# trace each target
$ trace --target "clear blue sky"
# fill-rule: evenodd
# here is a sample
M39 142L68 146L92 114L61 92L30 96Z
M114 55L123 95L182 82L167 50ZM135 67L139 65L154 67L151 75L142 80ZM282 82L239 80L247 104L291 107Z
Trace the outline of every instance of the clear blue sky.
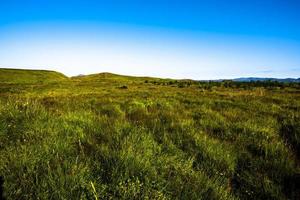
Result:
M0 0L0 67L48 69L57 70L69 75L86 74L107 71L117 73L133 75L201 79L229 78L245 76L276 77L300 77L300 1L294 0L203 0L153 0L149 1L137 0L126 1L116 0L99 1L75 0Z

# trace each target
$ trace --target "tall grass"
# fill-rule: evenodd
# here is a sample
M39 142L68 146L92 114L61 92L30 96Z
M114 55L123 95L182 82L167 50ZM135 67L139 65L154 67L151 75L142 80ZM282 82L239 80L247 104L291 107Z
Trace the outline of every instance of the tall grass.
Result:
M299 199L299 191L299 121L300 94L296 86L278 90L237 88L229 86L216 85L212 88L197 84L166 80L161 82L157 79L122 77L109 75L77 78L68 83L32 85L29 89L17 84L13 85L2 85L0 96L0 175L4 180L4 197L8 199ZM120 89L120 85L126 85L126 89Z

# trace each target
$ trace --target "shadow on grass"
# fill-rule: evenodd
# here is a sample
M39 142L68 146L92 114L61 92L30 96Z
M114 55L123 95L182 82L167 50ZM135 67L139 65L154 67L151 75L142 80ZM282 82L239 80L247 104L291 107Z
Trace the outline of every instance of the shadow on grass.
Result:
M3 195L4 191L3 188L4 180L2 176L0 176L0 199L3 200L4 200L4 196Z

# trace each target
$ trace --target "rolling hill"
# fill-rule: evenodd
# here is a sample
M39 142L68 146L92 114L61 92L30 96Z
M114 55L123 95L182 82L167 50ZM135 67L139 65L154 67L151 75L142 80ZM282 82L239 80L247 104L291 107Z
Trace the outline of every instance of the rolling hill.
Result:
M24 83L31 83L29 84L38 83L45 83L63 81L68 79L68 77L67 77L61 73L53 71L41 70L35 70L15 69L8 69L0 68L0 83L17 83L15 84Z

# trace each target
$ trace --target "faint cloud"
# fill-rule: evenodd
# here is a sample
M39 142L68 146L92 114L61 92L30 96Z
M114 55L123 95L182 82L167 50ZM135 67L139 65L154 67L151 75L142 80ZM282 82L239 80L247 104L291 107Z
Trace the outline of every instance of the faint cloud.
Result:
M300 68L295 68L293 69L289 70L292 72L300 72Z
M259 73L274 73L276 71L274 70L261 70L263 71L259 71Z

